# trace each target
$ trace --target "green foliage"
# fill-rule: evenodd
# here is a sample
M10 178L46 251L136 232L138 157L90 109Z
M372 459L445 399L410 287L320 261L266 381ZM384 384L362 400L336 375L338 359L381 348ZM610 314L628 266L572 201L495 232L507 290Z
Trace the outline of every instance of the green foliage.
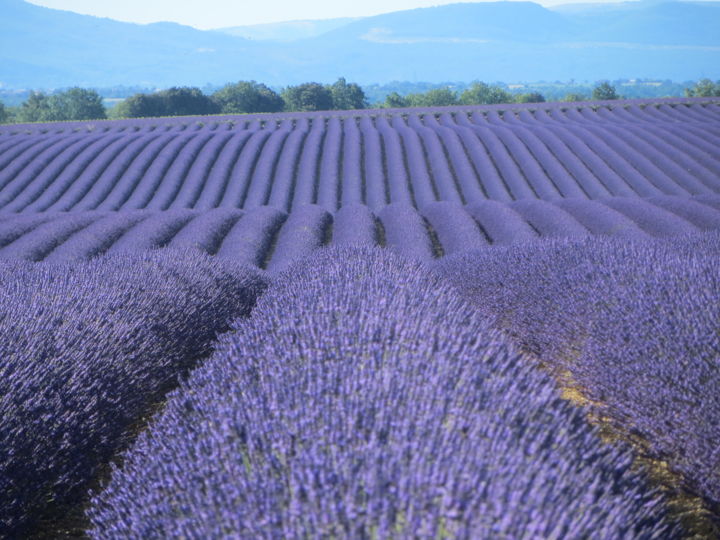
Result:
M686 88L684 92L687 97L720 97L720 80L714 83L708 77L700 80L691 88Z
M53 118L55 120L83 120L106 119L106 111L99 94L93 90L89 90L77 87L73 87L61 93L50 96L49 100Z
M51 110L49 96L42 92L32 92L28 98L21 106L18 116L19 122L45 122L54 120Z
M10 113L8 109L6 108L2 102L0 102L0 124L9 122L10 118Z
M328 87L332 97L333 109L339 110L362 109L367 108L368 104L366 97L361 87L355 83L347 83L345 78L341 77L332 85Z
M227 114L273 112L279 112L283 110L285 104L282 97L264 84L253 81L242 81L232 84L228 84L212 94L211 99L219 107L219 112Z
M408 107L408 100L396 92L392 92L387 95L385 101L382 105L385 108L403 108Z
M528 93L519 94L515 96L515 100L519 103L542 103L546 101L544 97L541 93L537 92L532 92Z
M511 94L498 86L492 86L482 82L475 82L466 90L460 96L460 103L465 105L497 104L502 103L511 103L515 101Z
M454 105L458 104L458 98L455 92L454 92L448 88L439 88L435 89L432 89L424 93L418 94L411 94L406 97L409 106L414 107L423 107L446 106Z
M189 87L175 87L151 94L135 94L118 105L113 115L126 118L138 117L181 116L215 114L219 112L219 106L198 88Z
M333 98L330 90L321 84L315 82L311 82L295 86L290 86L284 89L280 94L285 102L285 108L289 111L314 111L331 110L333 107Z
M32 92L27 99L21 106L17 116L19 122L41 122L101 119L106 118L106 111L102 103L102 99L96 91L75 87L50 96L42 92Z
M572 93L568 93L563 97L562 101L568 102L572 102L585 101L589 99L586 95L579 93L574 93L570 92Z
M592 100L613 100L620 99L620 96L616 92L616 88L607 81L603 81L595 86L592 93Z

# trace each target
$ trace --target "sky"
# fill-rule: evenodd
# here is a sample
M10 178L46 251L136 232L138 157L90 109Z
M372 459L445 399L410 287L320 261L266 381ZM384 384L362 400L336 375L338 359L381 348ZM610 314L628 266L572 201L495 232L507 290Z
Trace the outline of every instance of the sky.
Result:
M172 21L202 29L218 28L297 20L320 19L367 16L401 10L462 2L462 0L364 0L362 2L343 0L147 0L28 0L33 4L129 22L144 23ZM534 0L544 6L583 2L604 3L612 0Z

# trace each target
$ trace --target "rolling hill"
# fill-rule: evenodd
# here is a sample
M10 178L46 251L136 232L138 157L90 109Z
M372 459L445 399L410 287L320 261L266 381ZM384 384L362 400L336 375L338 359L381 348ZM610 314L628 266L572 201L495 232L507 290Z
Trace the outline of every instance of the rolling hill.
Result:
M13 88L52 88L72 86L106 87L118 84L156 86L220 84L231 81L253 79L278 86L310 81L331 82L341 75L363 84L401 80L445 81L450 80L597 80L603 78L660 78L683 80L720 76L720 33L715 31L720 21L720 2L652 2L623 3L601 10L591 4L552 10L530 2L493 2L458 4L410 10L345 21L304 21L312 27L300 39L290 23L265 29L268 39L248 39L219 31L203 31L173 23L132 24L40 7L18 0L3 0L0 22L0 85ZM281 42L283 31L292 42Z

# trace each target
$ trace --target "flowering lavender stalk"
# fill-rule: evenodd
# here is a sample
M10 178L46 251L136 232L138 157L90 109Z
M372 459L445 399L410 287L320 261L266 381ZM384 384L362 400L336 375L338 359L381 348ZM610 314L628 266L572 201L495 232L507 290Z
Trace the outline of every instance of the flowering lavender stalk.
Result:
M378 214L383 227L386 246L391 248L405 257L422 261L429 261L440 254L438 249L430 235L427 223L417 210L408 205L393 203L382 208Z
M227 265L195 251L166 250L141 254L109 256L75 264L2 263L0 273L0 319L4 338L0 347L0 469L0 537L21 538L40 531L55 537L54 523L81 508L88 485L118 450L128 445L144 416L177 382L178 377L210 352L213 340L235 317L247 315L264 284L252 269Z
M87 143L83 136L74 135L62 138L52 138L52 144L33 146L11 165L0 171L0 209L12 203L18 195L36 179L43 180L48 174L52 174L51 170L56 159L66 151L74 152L80 146Z
M433 130L446 147L449 158L455 173L456 178L461 190L464 203L470 203L487 198L481 188L481 183L468 157L467 153L454 129L438 123L435 115L430 114L424 116L423 120L426 126ZM450 117L450 124L455 125Z
M270 129L261 129L254 132L244 145L236 161L221 198L217 205L223 207L242 208L249 189L252 174L265 143L272 133Z
M334 212L338 208L341 196L341 180L340 161L343 138L342 125L340 119L336 117L328 119L321 154L320 152L319 176L315 203L329 212Z
M340 207L349 204L363 204L365 200L365 193L361 162L362 146L362 140L355 118L346 118L343 122L343 142L341 166L342 168L342 185Z
M295 181L292 197L292 207L304 204L310 204L314 202L316 194L316 179L319 178L318 167L319 156L321 151L322 142L325 135L324 118L318 117L311 120L311 127L303 146L298 167L297 179Z
M123 152L122 162L108 169L109 174L103 176L93 188L91 192L98 188L92 199L92 206L87 206L91 201L82 200L77 209L117 210L125 204L144 177L147 184L156 180L149 174L156 174L157 168L150 169L179 137L175 135L165 134L148 134L128 145L127 152ZM124 208L135 209L131 204Z
M414 194L411 190L412 186L405 163L403 148L399 134L389 123L385 117L379 116L376 120L376 126L382 140L384 154L386 158L387 176L386 186L388 203L394 203L415 204Z
M92 538L160 537L333 538L674 538L679 529L666 519L663 500L649 489L643 475L630 469L631 455L625 447L603 444L580 410L560 398L550 378L535 369L449 287L420 265L378 248L333 248L320 251L282 274L259 301L251 319L237 322L234 332L223 337L214 356L172 394L163 413L141 434L104 491L94 496L89 513Z
M44 211L63 194L77 183L78 178L87 173L93 174L87 169L90 165L102 160L98 159L103 150L123 138L120 134L88 137L92 141L68 162L63 163L63 167L52 176L46 176L42 181L39 176L33 180L26 190L16 196L12 202L5 207L5 211L21 211L26 213Z
M444 201L436 201L425 206L422 210L422 214L427 220L436 234L445 256L462 251L481 248L487 246L488 242L477 222L465 210L461 205Z
M720 477L717 466L720 431L720 402L717 391L720 381L716 360L720 346L718 333L720 281L716 263L720 254L720 234L715 232L665 238L629 241L616 238L592 238L581 242L555 241L461 254L438 263L437 270L463 292L479 311L509 333L523 349L533 353L559 375L569 375L584 395L595 402L596 412L624 432L640 438L649 457L667 463L671 471L680 475L681 482L667 487L682 494L683 489L701 497L716 519L720 512Z
M81 203L101 179L107 170L117 166L117 161L127 147L132 147L134 142L142 137L138 135L117 137L115 141L104 147L82 171L76 171L67 184L65 190L51 201L45 202L40 208L45 212L69 211Z
M199 249L209 254L215 254L220 246L227 233L243 215L243 211L229 208L216 208L199 214L182 228L172 239L167 246L181 249L192 248Z
M87 260L105 252L127 231L141 221L148 218L153 214L149 211L139 210L135 211L100 213L84 213L79 215L97 215L96 219L86 227L74 233L44 257L42 261L51 262L65 262Z
M369 208L368 206L358 204L344 205L334 216L333 226L332 245L347 246L353 244L360 244L377 245L379 241L377 218Z
M386 194L387 187L385 181L385 176L383 163L384 153L381 144L380 134L369 117L363 116L359 121L362 138L364 161L363 165L364 169L366 186L366 202L372 211L376 211L389 202L386 198Z
M233 138L232 133L225 132L215 133L206 130L205 133L211 133L209 140L204 137L197 137L198 141L206 140L202 146L196 147L189 166L183 171L172 170L168 171L170 178L174 176L178 185L176 194L173 196L169 194L158 202L158 209L194 208L201 194L205 189L212 169L225 147Z
M199 213L186 209L179 209L165 212L151 212L148 218L143 220L123 233L109 248L107 252L114 253L154 249L166 246L179 231Z
M243 208L250 209L265 205L269 199L272 186L275 179L275 172L278 160L284 145L291 131L287 126L274 131L268 138L258 155L256 164L248 187L246 196L243 202Z
M216 207L221 199L232 176L233 170L236 165L237 159L243 147L250 137L251 133L246 130L237 132L233 131L229 140L223 147L207 174L207 178L193 206L194 209L205 210Z
M571 215L563 211L561 207L555 206L545 200L531 199L526 199L513 202L508 206L517 212L543 237L575 237L579 238L589 235L588 229Z
M267 204L286 212L290 210L293 192L296 181L296 168L299 162L301 150L308 133L308 127L297 127L289 134L282 152L279 158L273 181L269 198ZM307 120L302 124L307 125Z
M277 237L278 232L289 215L272 207L266 206L256 208L245 213L234 225L223 239L217 252L218 257L232 260L238 263L254 266L260 268L265 268L273 247L273 242Z
M182 133L174 137L172 141L167 144L152 161L147 170L142 171L126 200L122 204L120 208L134 209L149 208L159 209L153 201L158 197L164 197L170 194L174 195L178 179L176 174L182 174L190 166L192 154L197 148L198 144L202 144L209 135L202 136L192 133Z
M331 214L318 205L306 205L294 209L283 224L277 237L277 242L267 268L270 272L279 272L287 268L290 263L306 256L319 247L328 243L330 239L333 219Z
M0 260L19 259L30 261L41 261L51 252L70 237L94 222L98 217L98 213L88 212L90 213L62 214L56 218L40 224L2 248L0 252Z

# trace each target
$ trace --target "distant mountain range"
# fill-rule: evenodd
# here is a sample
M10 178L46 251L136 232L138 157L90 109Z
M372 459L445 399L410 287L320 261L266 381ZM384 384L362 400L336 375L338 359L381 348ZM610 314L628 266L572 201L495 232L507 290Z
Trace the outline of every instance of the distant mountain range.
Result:
M380 83L395 80L442 82L480 80L490 81L589 80L625 78L657 78L683 80L720 77L720 2L666 2L651 0L607 5L578 4L549 9L530 2L497 2L457 4L395 12L366 18L305 21L204 31L173 23L133 24L40 7L18 0L0 0L0 85L13 88L106 87L117 85L142 85L153 87L214 84L251 79L278 86L310 81L331 82L341 76L361 84Z

